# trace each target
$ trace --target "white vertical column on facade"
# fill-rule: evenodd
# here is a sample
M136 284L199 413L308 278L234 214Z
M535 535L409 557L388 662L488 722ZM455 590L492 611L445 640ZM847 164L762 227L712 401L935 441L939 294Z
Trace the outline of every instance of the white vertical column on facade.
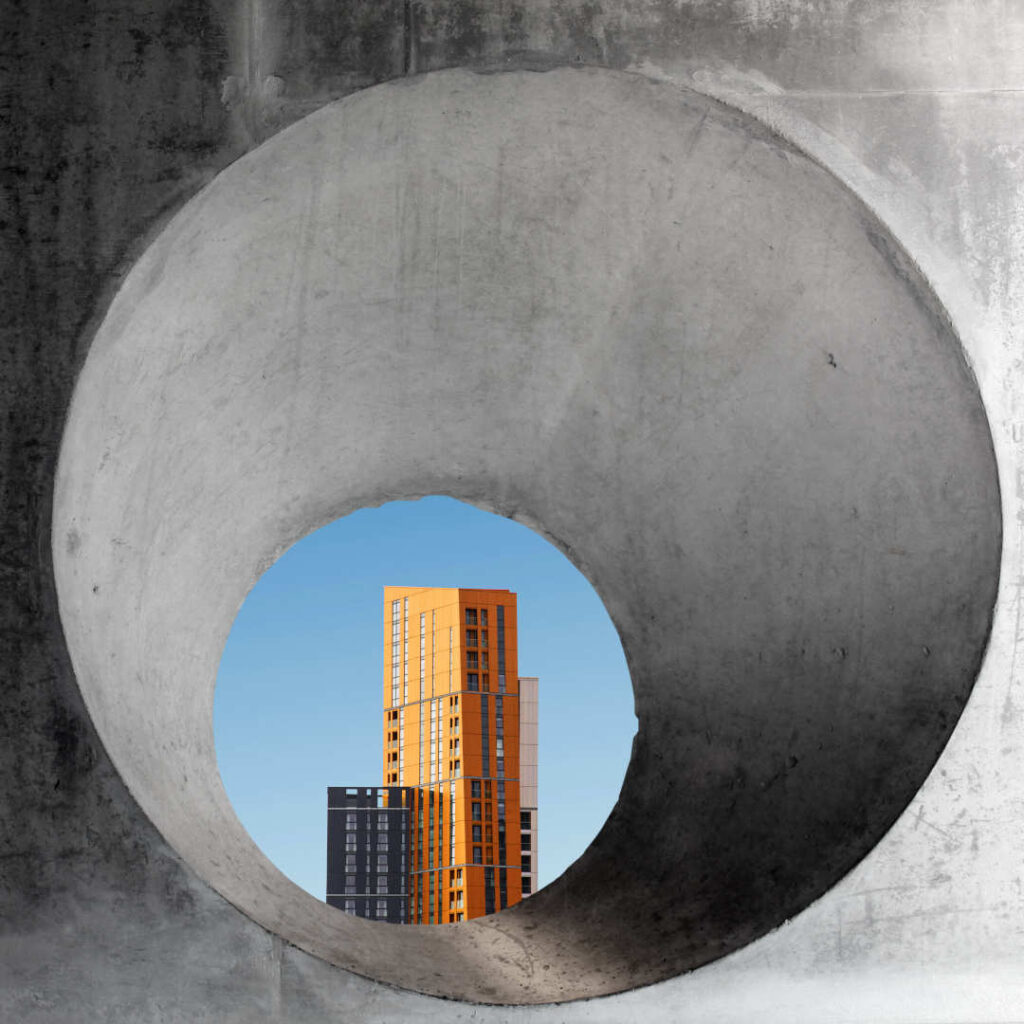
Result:
M536 890L538 873L538 802L539 798L538 757L539 725L539 680L535 677L520 677L518 681L519 691L519 745L520 811L529 814L529 827L520 829L521 840L528 835L530 871L523 871L523 878L529 880L530 895Z
M400 602L396 600L392 602L391 617L391 651L392 655L391 676L391 704L396 707L399 703L399 684L400 660L401 656L399 636L400 630Z

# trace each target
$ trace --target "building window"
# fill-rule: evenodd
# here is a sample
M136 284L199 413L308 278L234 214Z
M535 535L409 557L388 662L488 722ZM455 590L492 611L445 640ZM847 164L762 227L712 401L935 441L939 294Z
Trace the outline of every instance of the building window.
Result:
M474 626L477 625L477 610L468 608L465 611L465 619L466 625Z
M520 811L520 826L523 831L528 831L532 828L531 817L531 811Z
M488 648L488 635L486 630L481 630L479 636L479 648Z
M521 835L521 850L528 851L532 849L532 834L528 832Z
M479 691L479 674L470 671L467 675L467 689L471 691Z
M388 893L388 875L378 875L377 880L377 892L385 894Z
M524 873L532 873L532 855L528 854L524 854L521 858L521 868Z
M474 629L468 629L465 631L466 641L466 647L478 647L478 631Z
M389 838L386 833L378 835L377 842L377 851L388 851L389 847Z
M376 900L376 918L387 918L387 900Z
M356 901L353 899L346 899L344 902L343 912L354 915L356 912Z
M482 837L481 826L475 823L472 827L472 840L475 842L482 842Z
M466 658L467 668L476 669L479 667L479 659L476 651L467 651Z
M346 833L345 840L345 849L353 851L357 849L357 833L352 832Z
M530 895L532 891L532 880L528 877L524 877L522 880L522 894L525 896Z
M472 821L481 821L481 804L478 802L472 802ZM478 787L479 783L475 781L474 786ZM479 795L478 789L474 795Z
M476 845L473 849L473 864L483 864L482 855L482 848Z
M345 869L348 871L354 871L356 868L356 858L355 854L347 854L345 860Z

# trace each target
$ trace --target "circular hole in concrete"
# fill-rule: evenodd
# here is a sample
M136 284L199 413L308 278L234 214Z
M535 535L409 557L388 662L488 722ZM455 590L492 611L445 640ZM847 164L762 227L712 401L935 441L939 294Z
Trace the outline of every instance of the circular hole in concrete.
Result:
M320 900L325 897L326 787L382 786L383 586L388 583L512 590L517 596L518 675L539 678L539 800L519 797L520 807L533 805L537 825L524 861L528 887L535 891L561 874L594 838L618 797L636 728L631 685L619 639L602 603L586 579L554 546L525 526L448 498L434 497L360 510L323 527L292 546L266 571L247 596L226 643L215 692L214 724L219 772L239 819L259 846L288 877ZM496 658L494 639L476 658ZM412 657L412 690L416 698L418 661ZM458 889L452 910L463 906ZM439 922L449 920L446 901ZM433 671L426 652L424 673ZM513 726L506 710L504 728ZM345 905L336 892L333 905Z
M417 991L482 1002L554 1002L620 991L696 968L764 934L823 894L883 837L935 763L970 693L989 634L1001 543L999 489L985 411L948 316L886 228L828 172L748 117L684 90L615 72L558 70L548 74L444 72L367 90L314 113L227 169L177 216L128 275L89 351L68 416L54 498L54 567L67 646L94 725L129 790L178 855L204 880L258 924L337 966ZM238 822L218 776L211 719L221 649L246 592L280 553L309 532L357 508L440 493L513 517L552 539L592 581L617 627L631 672L639 730L618 802L589 849L554 883L508 911L451 928L380 928L322 905L274 869Z

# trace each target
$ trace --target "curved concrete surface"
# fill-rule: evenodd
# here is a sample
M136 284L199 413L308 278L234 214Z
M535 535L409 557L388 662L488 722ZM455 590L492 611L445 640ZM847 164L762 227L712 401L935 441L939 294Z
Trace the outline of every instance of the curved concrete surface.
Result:
M378 87L321 110L230 167L175 218L130 274L97 336L76 389L61 456L52 535L62 617L79 682L98 732L133 795L178 853L231 902L284 939L337 965L404 987L485 1003L557 1001L633 988L702 965L768 931L827 889L877 841L918 787L951 732L979 667L994 600L1000 544L999 497L987 421L958 345L933 297L878 223L823 170L744 116L690 93L609 71L477 76L460 70ZM618 806L588 851L560 880L521 906L492 918L440 929L392 928L343 916L296 889L260 854L234 817L217 775L210 717L220 649L247 589L280 551L310 530L363 504L443 492L528 522L559 544L593 581L620 631L635 686L639 733Z

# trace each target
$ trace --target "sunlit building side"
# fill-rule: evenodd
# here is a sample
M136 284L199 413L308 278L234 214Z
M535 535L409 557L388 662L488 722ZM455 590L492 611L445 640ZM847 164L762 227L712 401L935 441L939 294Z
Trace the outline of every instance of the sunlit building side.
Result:
M399 923L440 924L467 920L504 909L537 889L537 678L518 678L516 595L508 590L388 587L384 589L383 786L329 790L328 902L353 914ZM391 827L400 816L406 830L396 852ZM405 871L400 892L396 892L395 862ZM366 804L365 816L345 801ZM347 872L345 864L366 870Z

